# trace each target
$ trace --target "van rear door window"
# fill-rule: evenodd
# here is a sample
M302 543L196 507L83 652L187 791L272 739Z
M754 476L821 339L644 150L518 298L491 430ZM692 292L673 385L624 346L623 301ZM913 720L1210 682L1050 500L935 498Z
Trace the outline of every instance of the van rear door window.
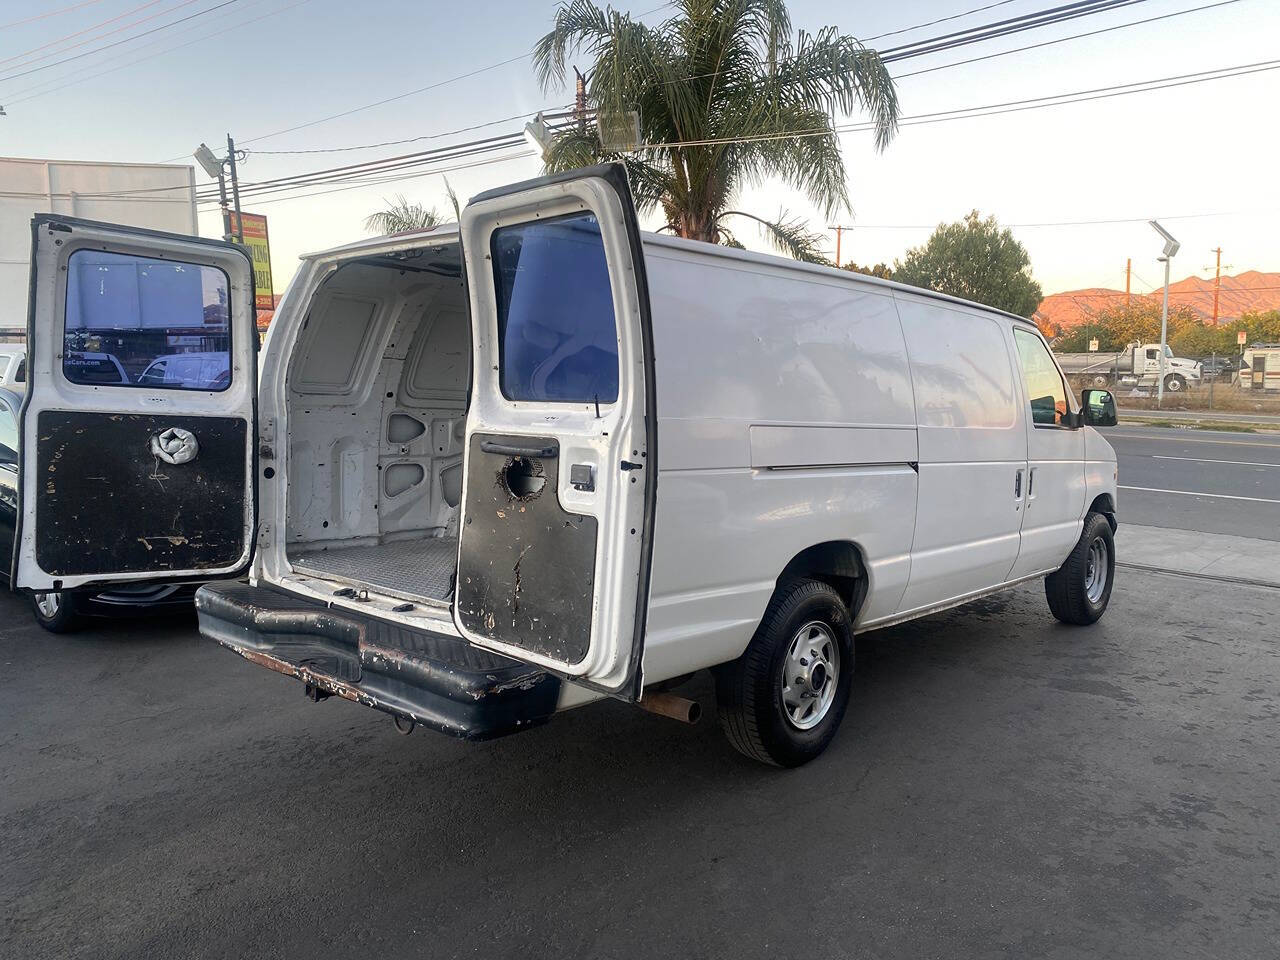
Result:
M617 331L610 280L600 228L593 214L582 214L495 229L491 242L497 293L501 391L506 398L516 401L610 403L617 401L619 380Z
M229 281L225 272L214 267L84 248L69 256L62 373L70 382L82 384L217 391L226 389L230 380Z

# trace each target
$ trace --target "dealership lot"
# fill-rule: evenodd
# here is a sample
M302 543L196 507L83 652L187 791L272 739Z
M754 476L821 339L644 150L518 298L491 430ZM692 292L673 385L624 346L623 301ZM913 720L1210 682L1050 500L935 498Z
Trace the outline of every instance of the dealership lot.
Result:
M312 705L296 683L253 667L197 636L190 620L106 624L71 638L43 634L16 598L0 594L0 838L7 866L0 874L0 955L28 957L242 956L783 956L1264 956L1280 936L1275 820L1280 774L1280 659L1274 637L1280 590L1121 569L1111 609L1096 629L1070 629L1051 620L1038 584L862 639L854 703L833 748L811 765L785 773L740 758L717 733L707 679L686 686L710 708L701 726L686 727L611 701L568 714L544 728L489 744L467 745L424 733L400 738L387 718L341 700Z

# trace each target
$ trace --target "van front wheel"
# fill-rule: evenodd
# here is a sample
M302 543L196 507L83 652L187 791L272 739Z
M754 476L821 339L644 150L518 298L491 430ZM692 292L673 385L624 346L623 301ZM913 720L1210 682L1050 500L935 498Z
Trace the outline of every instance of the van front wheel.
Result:
M1060 622L1076 625L1089 625L1100 619L1108 604L1114 579L1115 557L1113 533L1107 518L1101 513L1091 512L1086 515L1081 536L1068 558L1059 569L1045 578L1046 597L1052 613Z
M798 579L780 583L746 652L738 659L714 670L720 723L731 744L744 755L768 764L786 767L798 766L817 756L831 743L849 702L854 662L853 626L843 600L832 587L816 580Z

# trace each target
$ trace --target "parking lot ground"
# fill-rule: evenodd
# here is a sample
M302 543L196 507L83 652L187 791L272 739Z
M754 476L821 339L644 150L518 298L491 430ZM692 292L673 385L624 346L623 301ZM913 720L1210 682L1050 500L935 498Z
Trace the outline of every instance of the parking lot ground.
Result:
M1273 957L1280 934L1278 799L1280 795L1280 590L1121 569L1110 611L1095 628L1066 628L1050 620L1039 583L861 639L854 703L830 751L794 772L763 768L731 752L710 716L689 728L616 702L591 705L518 737L472 746L427 733L397 737L388 718L344 701L306 702L297 683L255 667L198 638L190 621L112 623L71 638L42 634L15 597L0 594L0 897L2 957L775 957ZM684 688L713 706L707 677Z

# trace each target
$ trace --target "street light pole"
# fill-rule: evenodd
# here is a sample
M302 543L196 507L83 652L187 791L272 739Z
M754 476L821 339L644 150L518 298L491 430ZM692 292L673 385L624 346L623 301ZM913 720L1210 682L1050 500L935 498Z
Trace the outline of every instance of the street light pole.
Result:
M1163 297L1159 354L1159 377L1157 387L1157 406L1162 406L1165 381L1167 340L1168 302L1170 278L1170 261L1180 248L1179 242L1155 220L1150 220L1149 225L1160 234L1165 241L1163 255L1160 259L1165 263L1164 276Z
M1165 370L1166 366L1165 345L1167 338L1168 304L1170 277L1171 257L1164 256L1160 258L1164 263L1164 278L1161 323L1159 361L1158 406L1162 406L1165 380Z

